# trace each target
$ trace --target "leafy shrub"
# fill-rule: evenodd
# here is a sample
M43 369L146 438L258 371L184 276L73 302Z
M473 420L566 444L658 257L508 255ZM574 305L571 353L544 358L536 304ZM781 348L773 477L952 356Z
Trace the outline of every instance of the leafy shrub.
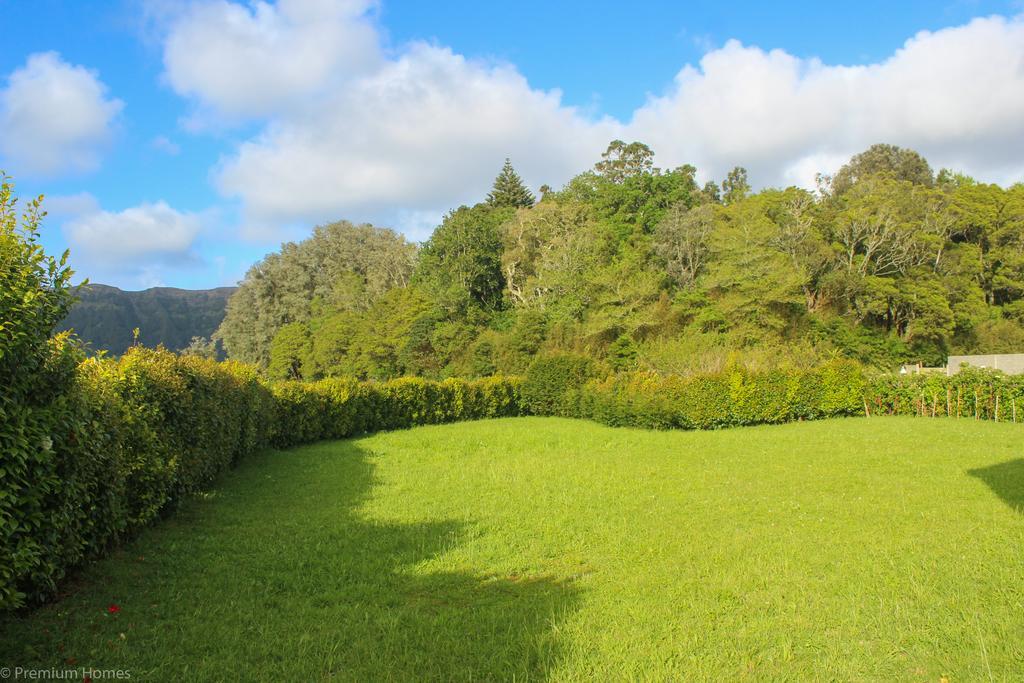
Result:
M556 354L536 358L528 369L522 383L522 401L525 410L535 415L556 415L569 416L577 414L580 388L594 375L593 361L587 357L570 354Z
M477 380L447 379L441 382L416 378L403 378L385 382L356 382L351 380L329 379L311 383L289 382L275 383L272 387L276 404L276 423L273 436L274 446L286 447L326 438L343 438L367 432L449 422L460 420L513 416L520 414L519 383L516 378L491 377Z
M612 426L631 426L660 429L706 429L858 414L863 410L865 384L860 366L848 361L834 361L819 368L808 370L799 369L752 372L739 367L732 367L718 373L686 376L663 376L642 372L622 374L585 384L580 403L580 414Z
M64 535L51 533L49 516L64 514L53 509L59 504L62 470L54 460L54 433L61 433L67 423L73 422L81 407L70 395L75 383L74 370L81 355L66 335L51 342L50 336L57 323L65 316L73 300L66 252L60 260L47 256L38 242L38 227L42 215L39 199L29 203L20 218L13 188L6 176L0 174L0 450L0 607L19 603L26 597L27 583L45 582L49 566L76 557L76 551L65 547ZM72 512L68 525L82 524L81 516Z
M6 559L0 579L0 607L9 608L48 597L68 568L99 554L155 518L185 494L201 489L241 456L266 444L273 418L271 393L251 368L235 363L221 363L193 356L180 357L166 351L134 348L119 360L82 358L82 353L66 334L51 340L39 380L56 392L37 421L36 432L24 440L25 457L18 461L17 450L4 444L4 468L16 476L2 478L0 500L10 503L4 518L5 532L0 539L0 556Z

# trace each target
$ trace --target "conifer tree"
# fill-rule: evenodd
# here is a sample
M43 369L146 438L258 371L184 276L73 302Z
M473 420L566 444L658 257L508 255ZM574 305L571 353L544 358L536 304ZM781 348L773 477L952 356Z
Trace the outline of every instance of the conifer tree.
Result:
M501 172L495 179L492 190L487 196L487 203L494 207L532 207L535 202L535 197L528 189L513 168L508 158L506 158Z

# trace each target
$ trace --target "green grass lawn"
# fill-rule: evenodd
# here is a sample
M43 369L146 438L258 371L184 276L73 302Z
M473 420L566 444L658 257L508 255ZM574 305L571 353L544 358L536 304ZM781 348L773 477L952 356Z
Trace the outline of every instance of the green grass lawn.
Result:
M117 668L131 670L133 680L501 680L718 679L965 680L1022 680L1024 671L1024 431L1020 426L947 419L852 419L706 432L645 432L552 418L523 418L420 428L254 456L200 497L108 559L94 564L66 584L63 599L20 617L0 621L0 666Z

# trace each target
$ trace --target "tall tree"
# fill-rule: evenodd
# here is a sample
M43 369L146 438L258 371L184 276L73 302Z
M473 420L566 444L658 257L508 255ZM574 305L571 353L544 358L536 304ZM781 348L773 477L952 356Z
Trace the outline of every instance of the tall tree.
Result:
M726 205L735 203L745 198L750 192L751 188L748 181L747 172L745 168L737 166L730 171L722 184L722 200Z
M645 144L638 142L626 143L621 140L613 140L602 155L602 160L595 165L596 172L613 183L621 184L628 178L653 172L653 151Z
M653 243L654 252L665 264L667 273L682 287L689 287L703 271L708 253L708 241L714 227L716 218L715 204L705 204L689 209L684 205L674 206L657 226Z
M491 192L487 196L487 205L498 208L502 207L527 208L533 206L536 201L534 195L530 192L514 169L509 159L506 157L502 170L495 179Z
M502 226L503 247L501 261L508 296L515 306L554 312L556 317L577 318L585 305L590 276L600 257L603 239L598 226L585 206L575 201L547 201L528 212L519 212Z
M275 335L271 343L268 373L272 379L299 380L312 378L304 368L308 363L311 347L308 327L304 323L292 322L281 327Z
M831 183L832 192L838 195L846 192L857 183L872 176L881 175L919 185L932 186L934 182L933 172L927 161L917 151L888 144L875 144L865 151L856 155L837 172Z
M279 252L270 254L251 268L228 303L226 315L215 336L223 341L227 353L233 359L256 364L265 369L269 365L271 342L280 327L291 322L306 322L323 311L364 311L393 287L406 285L411 277L417 247L390 230L341 221L317 228L311 237L301 242L284 244Z
M715 306L730 326L754 338L764 338L766 332L781 333L796 320L804 309L805 300L801 288L804 276L792 268L786 255L772 247L771 243L778 231L769 214L771 203L761 194L733 203L724 210L710 237L710 253L706 276L700 281Z
M501 265L501 242L499 226L514 213L510 207L494 207L482 203L472 207L463 206L449 213L422 248L415 277L447 312L462 314L470 308L494 310L500 307L505 283Z

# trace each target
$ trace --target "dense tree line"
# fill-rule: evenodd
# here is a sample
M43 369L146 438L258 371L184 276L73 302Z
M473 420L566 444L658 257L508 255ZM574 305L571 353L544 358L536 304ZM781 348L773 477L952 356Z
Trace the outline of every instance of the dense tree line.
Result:
M318 228L307 241L287 245L253 267L230 302L219 336L231 357L258 364L273 376L309 379L343 375L372 378L520 373L538 352L575 351L620 369L643 368L666 372L713 371L737 356L750 365L809 364L840 355L885 368L909 359L939 364L948 353L1024 351L1024 185L1002 188L942 169L937 175L918 152L879 144L852 158L833 178L820 176L816 192L793 187L752 192L745 169L736 167L721 183L698 184L694 166L659 169L645 144L614 141L592 169L573 178L559 192L543 186L537 202L507 161L485 202L452 210L419 248L392 231L342 222Z

